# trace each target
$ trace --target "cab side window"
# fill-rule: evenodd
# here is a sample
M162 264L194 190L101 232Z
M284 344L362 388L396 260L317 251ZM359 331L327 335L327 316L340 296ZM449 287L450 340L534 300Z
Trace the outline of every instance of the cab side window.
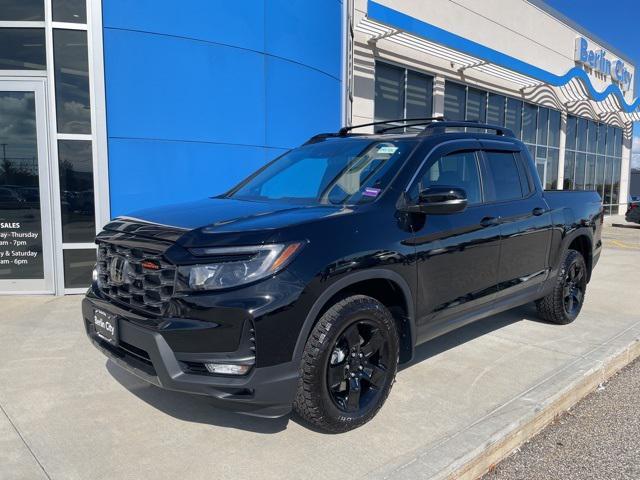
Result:
M457 152L447 155L439 157L434 161L430 165L420 179L417 185L411 193L411 198L417 198L418 191L434 186L450 186L462 188L466 191L469 205L478 204L482 202L480 177L476 151L466 151L464 152Z
M488 196L490 201L495 201L499 202L518 199L522 198L530 193L530 187L527 176L513 152L485 151L487 174L487 182L490 186Z

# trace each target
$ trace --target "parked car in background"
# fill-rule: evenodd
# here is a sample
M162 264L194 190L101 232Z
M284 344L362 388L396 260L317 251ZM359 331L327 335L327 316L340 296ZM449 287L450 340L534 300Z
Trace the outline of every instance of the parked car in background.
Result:
M640 196L636 195L631 195L629 199L628 206L625 216L625 221L633 223L640 223Z
M336 133L319 135L274 160L225 194L192 203L145 210L112 220L97 237L98 259L93 283L82 304L84 327L92 343L119 365L147 381L163 388L211 396L228 408L258 416L282 416L293 409L314 427L338 433L360 426L375 416L392 388L399 363L410 362L416 346L468 323L535 300L541 318L556 324L574 322L583 305L587 285L601 252L602 204L596 191L543 191L529 149L506 128L491 125L423 119L376 123L379 134L356 134L349 126ZM397 133L398 123L424 129Z

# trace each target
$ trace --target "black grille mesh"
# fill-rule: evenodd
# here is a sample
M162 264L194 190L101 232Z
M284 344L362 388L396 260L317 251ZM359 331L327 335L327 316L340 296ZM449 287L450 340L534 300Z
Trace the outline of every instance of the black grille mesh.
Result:
M176 267L163 259L158 253L145 251L141 249L106 243L99 243L97 260L98 280L99 287L104 294L126 305L157 315L161 315L165 312L174 293L176 273ZM111 270L112 262L119 257L125 259L128 265L123 270L122 281L113 278ZM148 262L147 268L143 267L143 262Z

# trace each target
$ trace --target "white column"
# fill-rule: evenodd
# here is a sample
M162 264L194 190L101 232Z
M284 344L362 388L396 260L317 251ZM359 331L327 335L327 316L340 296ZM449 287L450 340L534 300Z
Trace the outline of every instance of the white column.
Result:
M435 76L433 84L433 116L444 116L445 85L445 78L441 76Z
M628 200L630 184L631 156L631 152L633 137L633 123L628 123L623 130L623 139L622 158L620 172L620 188L618 201L620 204L618 214L623 214L626 212Z
M566 143L567 127L567 117L568 115L566 111L561 111L561 126L559 142L559 150L558 173L558 182L557 189L563 189L564 176L565 156Z

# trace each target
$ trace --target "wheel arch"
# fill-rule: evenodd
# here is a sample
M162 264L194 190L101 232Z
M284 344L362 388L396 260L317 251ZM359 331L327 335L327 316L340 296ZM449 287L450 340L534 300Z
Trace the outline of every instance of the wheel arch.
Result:
M588 229L581 229L574 232L565 239L565 250L575 250L582 254L587 267L587 281L589 281L591 276L593 264L593 242L590 230Z
M383 269L373 269L349 274L332 283L316 300L306 316L295 346L293 360L298 363L302 358L304 347L314 326L324 312L339 299L349 295L362 294L375 298L387 306L383 298L377 298L381 295L372 294L371 287L375 288L376 282L390 282L397 290L404 302L404 310L402 314L392 311L400 337L401 355L400 361L403 363L408 361L412 358L416 340L415 317L413 297L409 286L403 277L394 271Z

